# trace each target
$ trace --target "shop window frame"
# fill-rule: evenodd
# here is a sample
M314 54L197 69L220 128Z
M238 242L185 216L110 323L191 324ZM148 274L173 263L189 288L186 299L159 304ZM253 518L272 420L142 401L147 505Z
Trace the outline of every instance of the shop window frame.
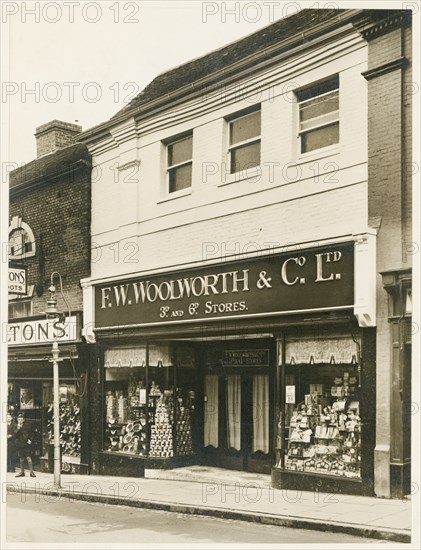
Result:
M119 366L107 364L105 359L107 349L118 349L122 350L134 347L130 344L124 344L115 348L111 346L104 347L102 351L102 367L100 371L98 381L102 388L99 406L101 416L99 440L101 454L106 457L116 456L123 459L133 459L142 461L167 460L172 461L190 457L190 453L185 454L181 448L183 442L181 438L181 430L177 423L182 414L178 411L176 394L172 393L172 420L171 427L172 433L171 438L174 454L159 456L151 452L151 444L152 438L151 427L155 422L156 406L159 399L167 390L171 386L177 389L177 371L182 370L188 366L180 364L180 359L176 354L171 356L171 363L160 360L153 364L150 357L151 349L157 343L142 342L141 347L145 348L145 359L138 364L127 365L123 364ZM147 437L143 440L146 444L142 451L118 449L118 444L115 449L110 448L110 430L119 430L124 425L131 423L135 424L141 420L132 419L122 422L118 419L111 428L107 418L107 404L106 395L109 390L113 391L117 384L123 393L127 393L128 381L123 378L119 381L107 379L106 370L124 368L130 370L138 367L143 373L142 382L146 391L146 405L142 405L146 426L143 432ZM158 380L159 393L152 393L153 385ZM188 368L194 371L194 359ZM193 420L191 426L191 436L193 439ZM195 446L192 438L191 445Z

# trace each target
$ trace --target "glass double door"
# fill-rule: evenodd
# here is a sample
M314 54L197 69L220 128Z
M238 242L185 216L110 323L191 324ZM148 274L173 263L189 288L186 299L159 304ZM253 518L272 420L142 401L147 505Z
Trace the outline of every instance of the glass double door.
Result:
M203 435L205 462L210 465L254 472L270 473L272 459L271 428L272 407L271 400L271 381L268 374L232 373L225 375L205 375L204 431Z

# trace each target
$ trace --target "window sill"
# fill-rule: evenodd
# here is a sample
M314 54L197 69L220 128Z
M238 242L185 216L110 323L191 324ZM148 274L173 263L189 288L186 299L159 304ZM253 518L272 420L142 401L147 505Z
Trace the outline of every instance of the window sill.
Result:
M298 155L296 159L296 163L299 164L307 162L316 161L327 157L339 155L340 151L339 145L335 145L316 150L308 153L302 153Z
M262 173L261 166L257 166L243 171L227 175L226 180L217 184L217 187L221 187L242 181L251 179L256 178L260 178Z
M179 198L191 195L192 193L192 189L191 187L189 188L183 189L179 191L175 191L175 192L169 194L157 201L157 204L165 203L166 202Z

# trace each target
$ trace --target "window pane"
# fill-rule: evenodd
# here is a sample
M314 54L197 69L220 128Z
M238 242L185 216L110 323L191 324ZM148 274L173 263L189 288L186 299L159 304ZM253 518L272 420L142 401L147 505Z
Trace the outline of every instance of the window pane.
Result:
M339 119L339 111L334 111L331 113L326 113L326 114L316 118L310 119L304 122L300 122L300 130L303 131L307 130L331 123L337 122Z
M334 144L339 143L339 123L337 123L332 125L309 131L304 134L302 134L301 138L302 142L301 147L301 152L303 153L307 152L324 147Z
M9 242L10 250L12 255L22 255L23 253L23 241L22 234L23 230L21 229L17 229L10 234Z
M169 170L169 192L172 193L172 192L187 188L191 186L192 176L192 164L189 164Z
M335 76L329 80L320 82L313 85L303 90L300 90L297 94L299 101L304 101L321 95L337 89L339 88L339 77Z
M239 143L257 136L260 136L261 128L261 112L259 111L243 117L233 121L230 124L230 145L237 143Z
M261 147L260 140L259 142L248 145L235 149L231 151L231 173L237 172L260 165L260 159L261 155L260 153Z
M335 92L333 93L310 101L301 105L300 106L300 120L305 121L325 114L330 112L339 110L339 92Z
M26 301L10 303L8 309L9 319L13 319L22 317L26 317L30 316L32 312L31 301L26 300Z
M192 159L192 138L191 136L179 141L168 146L168 166L172 166Z

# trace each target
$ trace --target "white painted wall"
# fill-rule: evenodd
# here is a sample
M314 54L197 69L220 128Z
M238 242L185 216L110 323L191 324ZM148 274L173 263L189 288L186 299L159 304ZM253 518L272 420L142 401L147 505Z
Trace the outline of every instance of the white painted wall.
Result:
M154 269L163 269L202 261L205 255L214 257L277 245L281 247L293 243L303 243L366 232L367 228L367 107L366 80L360 75L367 67L367 47L356 32L329 45L325 45L269 70L262 70L259 76L237 82L236 87L195 99L156 117L136 123L132 118L113 130L113 138L90 146L97 167L92 188L92 282ZM340 73L340 146L308 156L299 156L297 107L291 88L310 84L336 72ZM237 179L226 173L227 132L224 117L250 105L257 100L262 104L262 168L250 173L256 177ZM193 130L193 187L179 196L166 194L165 163L165 147L161 141L187 130ZM244 96L243 90L258 92L249 97Z

